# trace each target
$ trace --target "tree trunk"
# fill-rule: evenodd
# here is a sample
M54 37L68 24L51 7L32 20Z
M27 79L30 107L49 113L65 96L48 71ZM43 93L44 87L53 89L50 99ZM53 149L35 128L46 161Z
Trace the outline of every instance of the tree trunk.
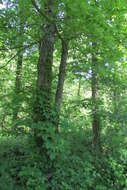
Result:
M116 77L114 73L113 80L113 101L112 99L113 103L113 112L114 118L113 116L115 122L117 118L117 114L119 113L117 113L119 109L118 109L119 95L118 97L119 93L119 87L117 86Z
M57 110L57 119L56 124L58 129L59 122L59 119L61 108L62 97L64 84L65 75L67 62L68 54L68 50L69 42L65 40L62 40L62 45L61 60L59 69L58 82L57 86L56 95L55 102Z
M78 97L80 101L80 97L81 85L81 76L79 77L78 88Z
M95 149L98 149L99 147L99 121L98 106L98 83L97 68L97 60L96 55L92 54L92 79L91 83L92 93L92 120L93 136L93 144ZM94 45L93 46L94 48Z
M5 127L5 122L7 114L6 112L7 111L3 112L2 118L1 125L0 125L3 130Z
M51 94L52 74L52 68L53 60L54 40L54 27L52 24L48 23L46 23L44 28L41 29L41 33L42 31L44 35L41 38L39 46L39 57L37 69L37 75L36 94L36 99L34 105L33 112L34 116L34 121L37 126L34 131L35 139L36 142L38 146L42 146L43 142L41 131L42 130L38 129L38 125L40 122L51 121L52 118L50 117L51 109L50 102L51 104ZM46 13L50 18L52 15L52 11L51 9L53 4L53 0L49 0L45 8L46 12Z
M17 52L17 58L16 73L15 86L14 97L13 101L15 106L13 110L13 120L14 128L16 129L18 125L17 124L18 119L18 115L21 104L21 93L22 83L21 85L22 81L22 71L23 55L23 50L19 49ZM19 15L19 31L17 28L18 32L18 36L16 40L15 41L15 42L17 46L21 46L21 47L23 46L24 38L24 28L25 20L23 12L23 6L21 9L20 5L21 7L21 1L19 1L19 7L18 11Z
M22 66L23 54L24 53L20 52L18 54L17 66L16 71L15 87L15 92L14 99L15 97L14 102L16 106L14 107L13 114L13 123L16 123L18 118L18 114L20 106L20 102L19 98L20 100L21 86L22 70ZM14 125L17 126L17 125L18 124Z

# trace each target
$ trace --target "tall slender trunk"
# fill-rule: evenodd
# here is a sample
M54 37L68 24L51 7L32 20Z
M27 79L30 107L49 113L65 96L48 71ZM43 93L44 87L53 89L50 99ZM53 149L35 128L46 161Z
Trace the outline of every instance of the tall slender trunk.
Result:
M113 101L112 99L113 103L113 111L115 121L117 117L118 106L119 96L118 97L119 92L119 88L116 83L116 77L114 73L113 80Z
M18 51L17 49L17 58L16 73L15 86L14 93L14 97L13 101L15 106L13 110L13 120L14 128L17 128L18 124L17 125L19 111L21 104L21 96L22 80L22 72L23 56L23 50L19 49ZM19 0L19 6L18 10L19 16L19 28L17 28L18 34L18 36L16 40L15 41L16 45L21 46L22 48L23 44L24 38L23 40L24 34L24 28L25 20L23 12L23 8L22 6L22 10L20 6L21 6L21 1Z
M13 122L16 123L18 118L18 115L20 107L20 102L19 98L20 100L21 86L22 71L22 68L23 54L20 50L18 53L17 67L16 70L15 88L15 93L14 98L15 98L14 102L15 100L15 105L16 105L13 111Z
M95 149L98 149L99 147L99 121L98 106L98 81L97 66L97 59L95 54L93 52L92 57L92 78L91 82L92 94L92 120L93 136L93 144ZM93 46L94 48L94 45Z
M36 99L34 104L33 111L34 122L37 124L40 122L50 121L51 117L50 118L51 107L50 102L51 104L51 94L52 74L52 68L53 60L54 40L54 27L52 24L48 23L46 23L44 28L41 29L41 30L44 34L41 38L39 46L39 57L37 69L37 75L36 94ZM41 131L37 126L34 131L35 139L36 142L38 146L42 146L43 142ZM48 2L45 8L46 8L46 14L50 17L52 16L52 12L53 0L48 0Z
M114 109L113 113L114 111L114 116L117 115L117 111L118 105L117 107L118 99L118 95L117 90L118 90L114 85L113 94L113 111ZM115 118L116 118L116 117L115 116Z
M59 69L58 82L57 86L56 95L55 102L57 110L57 122L56 124L58 129L59 122L59 119L61 108L62 97L64 84L65 75L67 62L68 55L68 51L69 41L65 40L62 40L62 45L61 60Z
M81 85L81 76L79 77L78 88L78 97L80 101L80 97Z
M2 120L0 125L3 130L5 127L5 122L7 114L6 111L5 111L2 116Z

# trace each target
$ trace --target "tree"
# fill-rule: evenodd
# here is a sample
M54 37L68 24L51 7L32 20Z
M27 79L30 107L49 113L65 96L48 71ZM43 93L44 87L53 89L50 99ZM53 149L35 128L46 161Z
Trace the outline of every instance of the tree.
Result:
M55 102L58 114L57 122L56 124L58 129L59 118L61 106L62 96L64 83L65 77L66 67L68 55L68 51L69 47L68 49L69 44L68 40L64 40L63 38L62 42L62 46L61 59L59 70L58 80L56 93L56 97Z
M54 25L46 20L45 22L45 26L43 28L41 25L41 34L39 44L39 57L37 69L37 75L36 94L36 99L34 105L33 112L34 116L34 122L36 123L36 127L34 132L35 136L35 139L37 143L37 145L41 147L43 144L43 142L41 134L40 135L41 131L37 128L39 127L37 126L39 122L44 122L52 119L50 118L51 106L51 95L52 75L52 68L53 60L54 40L54 31L55 33ZM51 18L54 16L53 7L54 5L53 0L48 0L44 7L45 11L44 14L47 16L45 17ZM33 4L36 8L36 5L34 1L33 0Z
M96 43L93 42L92 45L93 50L92 57L92 61L91 65L92 73L91 83L92 97L92 120L93 136L93 144L95 149L98 150L100 145L99 146L99 142L100 144L99 139L100 141L99 136L99 132L100 128L99 123L99 112L98 105L99 107L98 103L99 105L98 96L98 80L99 82L98 77L98 62L96 52Z
M15 88L14 100L13 101L17 100L16 101L17 104L15 108L14 106L13 115L13 123L16 123L15 128L17 127L18 113L21 105L20 96L21 91L22 87L21 82L22 84L22 72L23 56L23 52L22 48L23 46L24 32L25 18L23 14L24 8L23 8L21 3L23 2L21 1L19 1L19 5L18 9L19 8L18 12L19 16L19 27L17 29L18 36L17 37L18 39L16 44L15 45L19 47L21 47L21 48L17 50L17 60L16 71Z

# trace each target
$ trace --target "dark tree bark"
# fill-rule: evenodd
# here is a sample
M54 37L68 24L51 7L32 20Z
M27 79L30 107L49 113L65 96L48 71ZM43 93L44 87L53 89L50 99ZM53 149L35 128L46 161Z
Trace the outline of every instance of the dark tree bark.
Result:
M62 45L61 60L59 69L58 82L57 86L56 95L55 102L57 110L57 122L56 124L58 129L59 119L61 107L62 98L64 83L66 68L68 55L68 51L69 41L65 40L62 40Z
M93 52L92 57L92 78L91 82L92 94L92 120L93 136L93 143L94 147L96 150L99 149L100 144L99 139L99 120L98 105L98 80L97 65L97 59L95 54ZM95 46L96 45L93 45L93 49Z
M16 72L15 86L15 90L14 94L15 92L14 99L15 97L14 101L15 101L14 103L16 104L14 109L13 112L13 121L15 124L18 118L18 114L20 106L20 101L19 101L21 90L21 84L22 72L22 68L23 54L22 52L18 52L17 56L18 55L17 65Z
M51 107L50 105L51 101L51 94L52 74L52 68L53 60L54 40L54 25L46 22L44 27L40 29L42 33L43 31L43 35L40 40L39 49L39 57L37 69L37 75L36 94L36 99L34 104L33 113L34 121L37 125L40 122L50 121L52 118L50 117ZM38 146L42 146L43 143L41 131L36 127L35 131L34 132L36 142ZM46 14L48 17L52 17L52 12L53 0L48 0L47 4L45 8Z
M5 127L5 122L7 114L5 111L2 116L2 118L1 125L0 125L3 130Z

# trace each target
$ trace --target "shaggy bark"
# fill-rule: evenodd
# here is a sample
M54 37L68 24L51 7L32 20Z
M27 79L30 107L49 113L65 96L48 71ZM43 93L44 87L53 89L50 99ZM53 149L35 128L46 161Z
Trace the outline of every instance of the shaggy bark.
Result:
M34 115L34 121L37 125L40 122L48 121L53 118L50 117L51 107L50 108L51 99L51 94L52 74L52 68L53 60L54 40L54 25L46 22L44 27L40 29L42 33L43 31L43 35L40 40L39 49L39 57L37 69L37 75L36 94L36 99L34 105L34 111L33 109ZM36 128L34 132L35 138L36 141L39 146L42 146L43 143L41 131L37 128ZM50 17L52 17L52 12L53 0L49 0L45 8L47 16Z

